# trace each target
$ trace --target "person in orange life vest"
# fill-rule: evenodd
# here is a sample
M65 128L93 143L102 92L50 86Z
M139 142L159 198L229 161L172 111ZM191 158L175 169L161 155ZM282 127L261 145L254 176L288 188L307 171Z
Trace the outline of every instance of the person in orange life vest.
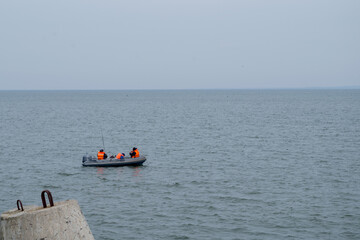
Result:
M118 159L124 159L125 155L124 153L118 153L116 157Z
M132 151L129 153L131 157L132 158L136 158L140 156L139 152L135 146Z
M102 160L107 158L107 154L105 153L103 149L101 149L98 153L97 155L98 159L98 160Z

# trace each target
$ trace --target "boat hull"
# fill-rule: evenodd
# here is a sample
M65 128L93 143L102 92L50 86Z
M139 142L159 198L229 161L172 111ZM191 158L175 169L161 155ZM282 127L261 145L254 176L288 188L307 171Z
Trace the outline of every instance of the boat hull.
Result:
M88 167L112 167L131 166L137 166L141 165L146 161L146 157L142 156L135 158L126 157L123 159L110 158L102 160L97 160L97 158L96 157L88 156L84 156L82 165Z

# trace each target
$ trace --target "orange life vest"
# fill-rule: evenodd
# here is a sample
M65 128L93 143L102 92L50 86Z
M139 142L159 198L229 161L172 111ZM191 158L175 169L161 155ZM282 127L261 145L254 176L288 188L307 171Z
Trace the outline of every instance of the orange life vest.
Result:
M98 158L98 160L100 160L104 159L104 154L106 153L102 152L98 152L97 156Z
M137 149L133 152L135 152L135 158L139 157L140 155L138 150Z
M122 153L118 153L116 157L117 159L121 159L122 155L123 157Z

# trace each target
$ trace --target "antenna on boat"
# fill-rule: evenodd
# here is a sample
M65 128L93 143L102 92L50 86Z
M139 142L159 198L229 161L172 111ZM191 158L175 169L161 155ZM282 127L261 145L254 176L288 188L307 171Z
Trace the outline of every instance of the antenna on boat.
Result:
M100 128L101 130L102 139L104 152L106 152L105 149L104 139L103 135L102 128Z

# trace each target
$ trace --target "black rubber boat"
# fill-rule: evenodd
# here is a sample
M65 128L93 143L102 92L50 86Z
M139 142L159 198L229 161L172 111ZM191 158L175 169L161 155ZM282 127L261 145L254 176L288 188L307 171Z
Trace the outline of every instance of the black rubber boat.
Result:
M102 160L98 160L97 157L93 156L83 156L82 165L84 166L103 167L111 167L130 166L137 166L141 165L146 161L146 157L145 156L141 156L137 158L126 157L123 159L109 158Z

